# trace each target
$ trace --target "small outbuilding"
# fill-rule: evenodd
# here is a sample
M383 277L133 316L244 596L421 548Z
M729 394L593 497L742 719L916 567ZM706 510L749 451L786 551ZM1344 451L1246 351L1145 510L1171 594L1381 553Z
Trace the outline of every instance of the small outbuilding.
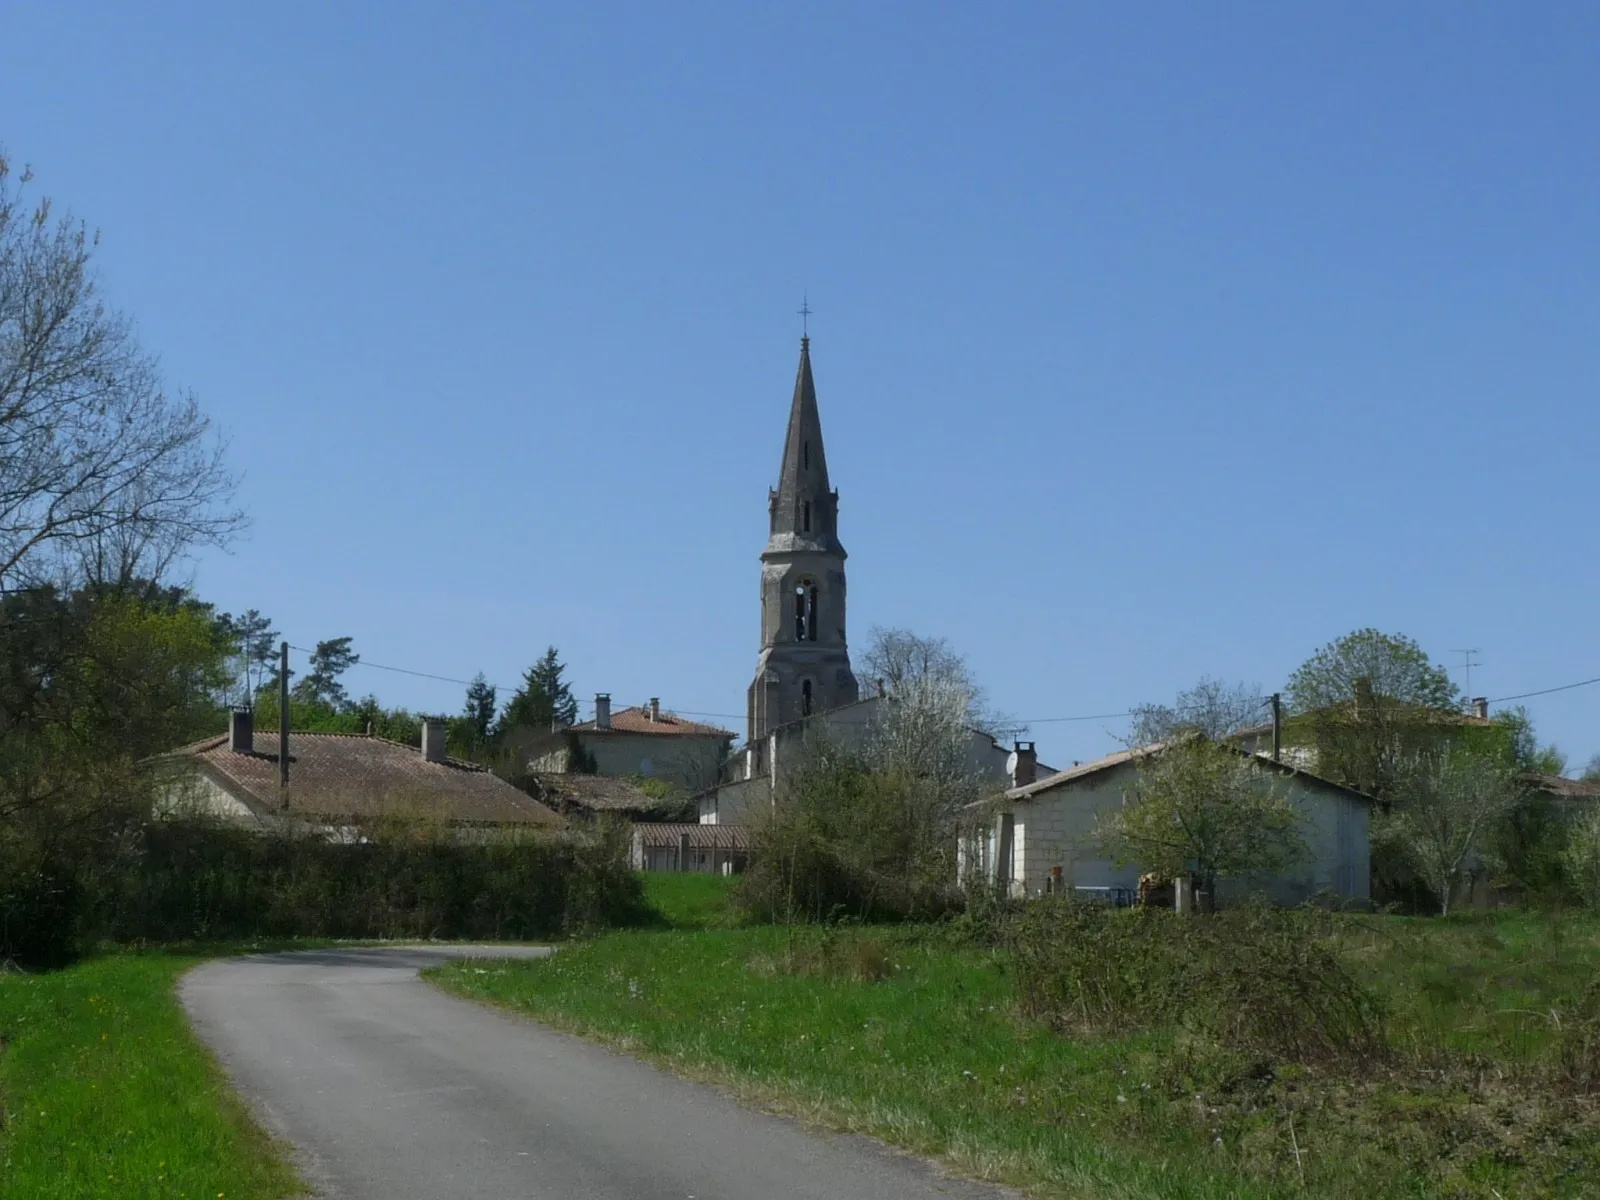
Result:
M742 873L748 862L750 846L750 830L743 826L688 823L638 823L632 828L631 861L635 870L693 872L731 875Z
M1144 868L1137 864L1117 865L1096 846L1095 827L1100 814L1126 804L1133 791L1140 759L1160 751L1159 747L1145 747L1112 755L1009 788L962 848L963 869L976 869L1016 896L1036 896L1056 888L1125 902L1137 895ZM1369 822L1373 799L1318 776L1262 755L1237 750L1258 770L1278 776L1290 802L1300 811L1309 857L1282 875L1222 881L1219 900L1259 890L1280 903L1295 904L1328 893L1350 902L1369 901L1371 884Z

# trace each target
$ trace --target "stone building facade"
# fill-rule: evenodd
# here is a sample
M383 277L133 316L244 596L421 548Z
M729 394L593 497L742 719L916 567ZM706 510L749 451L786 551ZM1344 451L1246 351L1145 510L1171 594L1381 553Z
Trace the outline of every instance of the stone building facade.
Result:
M747 701L748 741L755 744L775 728L857 701L859 689L847 654L845 552L837 536L838 493L830 487L807 338L803 337L778 484L769 494L769 539L761 557L761 652Z

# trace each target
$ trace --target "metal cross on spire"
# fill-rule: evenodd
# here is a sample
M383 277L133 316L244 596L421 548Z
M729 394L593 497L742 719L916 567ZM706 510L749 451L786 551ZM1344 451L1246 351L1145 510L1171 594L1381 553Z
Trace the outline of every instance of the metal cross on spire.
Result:
M803 317L803 337L808 337L808 319L813 311L809 308L808 299L808 293L804 293L803 296L802 308L796 312Z

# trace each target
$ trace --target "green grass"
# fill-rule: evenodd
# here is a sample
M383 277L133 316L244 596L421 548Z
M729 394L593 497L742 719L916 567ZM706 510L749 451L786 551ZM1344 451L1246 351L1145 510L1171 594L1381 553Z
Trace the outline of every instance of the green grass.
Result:
M209 1055L191 1034L174 995L178 976L210 955L198 952L112 953L51 974L0 973L0 1109L0 1196L31 1200L109 1198L272 1200L304 1191L286 1159L252 1121Z
M437 971L444 985L601 1040L811 1121L884 1139L945 1161L966 1174L1023 1185L1043 1195L1111 1197L1483 1197L1591 1196L1600 1194L1600 1126L1592 1099L1554 1092L1545 1074L1555 1047L1551 1009L1565 1012L1600 967L1600 921L1514 915L1443 922L1367 918L1348 926L1346 955L1390 1006L1394 1061L1343 1077L1228 1059L1170 1029L1122 1037L1063 1038L1016 1018L1014 986L1004 954L963 943L946 931L913 927L790 933L770 927L623 932L567 948L548 961ZM680 878L664 877L656 902L694 919L711 905ZM1505 1013L1512 1006L1545 1016L1529 1021Z
M701 929L732 924L733 919L729 901L734 881L729 877L689 872L640 872L639 876L647 903L670 927L678 929Z

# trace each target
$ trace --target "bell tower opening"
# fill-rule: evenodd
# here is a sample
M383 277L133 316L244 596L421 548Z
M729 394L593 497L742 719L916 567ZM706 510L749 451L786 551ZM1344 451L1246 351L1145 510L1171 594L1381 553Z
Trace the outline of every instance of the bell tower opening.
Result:
M801 580L795 589L794 598L795 642L815 642L817 638L817 626L818 588L812 580Z

